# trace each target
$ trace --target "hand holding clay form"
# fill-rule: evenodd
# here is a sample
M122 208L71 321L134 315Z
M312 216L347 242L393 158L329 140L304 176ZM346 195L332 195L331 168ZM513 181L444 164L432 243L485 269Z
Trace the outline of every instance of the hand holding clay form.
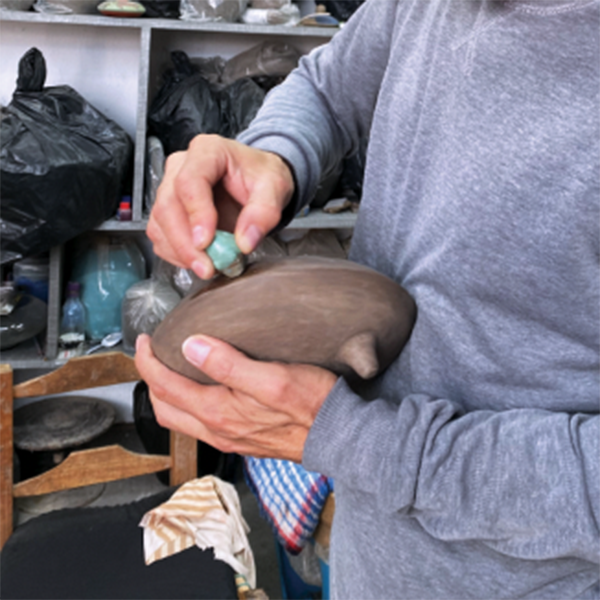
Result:
M369 379L381 372L398 356L409 336L416 317L416 306L407 292L392 280L368 268L349 261L316 257L264 259L250 266L242 276L233 280L221 276L199 292L186 298L165 318L152 337L152 349L157 358L172 370L200 383L213 383L210 379L186 360L181 351L183 342L191 335L201 334L224 340L254 360L309 364L322 367L349 378Z
M261 241L279 222L283 208L288 204L294 189L293 175L280 156L246 146L238 142L213 135L199 135L191 141L188 151L172 153L167 159L164 177L157 193L147 227L147 235L152 241L155 254L172 264L192 271L202 279L210 279L214 274L214 265L205 250L213 240L217 228L234 233L237 244L244 254L250 254Z

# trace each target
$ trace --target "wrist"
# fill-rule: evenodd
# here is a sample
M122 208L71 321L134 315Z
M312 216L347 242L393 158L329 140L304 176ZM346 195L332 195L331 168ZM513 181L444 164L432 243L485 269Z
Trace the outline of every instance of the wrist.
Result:
M284 203L282 206L282 211L289 205L290 201L294 195L297 188L296 178L293 166L284 156L272 151L266 151L273 157L274 157L278 166L278 171L280 172L282 181L281 186L283 191Z
M282 165L282 172L286 173L285 177L288 181L289 191L282 206L280 222L272 229L270 233L275 233L285 228L292 220L296 215L299 209L299 191L295 169L289 160L276 152L267 151L277 158L280 165Z

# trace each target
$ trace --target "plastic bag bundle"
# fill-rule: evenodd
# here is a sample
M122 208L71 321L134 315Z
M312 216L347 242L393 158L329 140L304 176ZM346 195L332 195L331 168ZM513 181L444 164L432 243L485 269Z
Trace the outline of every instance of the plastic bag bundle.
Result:
M209 83L202 73L202 68L191 62L187 54L181 51L173 51L171 55L173 67L164 74L163 83L149 109L148 122L150 133L159 138L163 145L165 154L187 149L190 142L196 135L216 133L228 137L234 137L248 125L264 101L265 91L251 80L239 81L219 89ZM204 64L203 68L210 68L209 64ZM215 68L219 65L211 63Z
M230 84L243 77L249 77L253 78L266 76L273 77L285 77L297 66L301 55L295 47L283 42L272 42L266 41L252 47L246 51L238 54L227 61L221 79L223 84Z
M0 175L1 215L0 219L2 264L45 251L99 225L115 212L121 195L121 189L131 163L133 144L125 130L97 110L68 85L44 87L46 72L45 60L39 50L32 48L21 58L16 90L9 105L3 109L0 124Z
M225 137L234 138L240 132L247 128L256 115L265 98L265 92L255 83L250 79L244 78L236 81L222 90L219 95L221 110L221 123L220 134Z
M238 20L246 8L247 4L247 0L180 0L180 18L183 20L196 20L206 22L234 22Z
M338 187L340 195L357 201L361 199L365 164L365 154L358 153L348 158L344 159L342 171Z
M151 335L164 318L180 301L181 297L169 284L162 280L151 278L138 282L127 289L122 304L122 320L123 346L126 351L133 351L138 334L145 333Z
M145 16L151 18L167 18L176 19L180 17L179 8L179 4L178 0L137 0L145 7Z
M358 10L365 0L319 0L319 3L325 6L326 11L340 21L345 22Z
M211 57L194 57L194 66L197 67L199 73L206 79L213 89L222 89L221 78L227 60L220 56L213 56Z
M199 133L219 133L221 124L221 116L219 102L206 79L201 75L183 51L175 51L170 54L174 67L165 72L162 85L149 108L148 121L150 132L161 140L166 155L181 150L185 150L193 137Z

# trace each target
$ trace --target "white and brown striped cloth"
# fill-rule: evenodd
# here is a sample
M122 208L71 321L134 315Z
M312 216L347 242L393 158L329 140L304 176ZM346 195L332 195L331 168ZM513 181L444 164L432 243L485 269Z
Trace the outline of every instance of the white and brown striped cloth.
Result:
M239 497L234 486L214 476L206 476L183 484L168 501L145 514L139 525L144 528L144 547L145 561L147 565L195 545L202 549L213 548L216 559L226 562L237 572L245 576L251 588L256 587L256 575L254 559L247 536L249 528L242 515Z

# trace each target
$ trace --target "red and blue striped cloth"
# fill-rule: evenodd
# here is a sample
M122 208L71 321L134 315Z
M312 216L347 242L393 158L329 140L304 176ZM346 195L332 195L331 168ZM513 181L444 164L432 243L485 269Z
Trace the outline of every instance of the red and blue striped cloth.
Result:
M298 464L288 461L272 459L260 459L252 457L244 457L245 477L250 489L257 498L261 514L270 524L279 543L292 554L298 554L312 537L319 522L320 515L328 496L333 490L333 481L326 476L308 471Z

